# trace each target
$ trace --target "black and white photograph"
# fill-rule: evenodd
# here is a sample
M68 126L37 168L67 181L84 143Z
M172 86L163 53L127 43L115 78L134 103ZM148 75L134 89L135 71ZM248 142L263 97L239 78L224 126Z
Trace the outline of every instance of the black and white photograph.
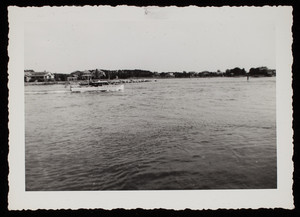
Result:
M177 7L88 6L84 7L9 7L10 36L9 89L14 91L10 96L10 128L14 131L10 135L10 164L12 168L10 175L10 206L14 209L24 208L20 201L33 196L36 203L28 208L54 208L44 202L38 202L39 193L58 198L71 197L78 195L100 194L102 198L100 203L92 202L90 207L83 197L73 201L64 202L59 205L65 208L108 207L103 194L118 198L121 202L112 202L112 207L126 207L123 202L132 205L129 198L134 197L136 201L146 199L135 206L141 207L146 203L184 196L179 200L206 200L202 208L247 208L247 194L256 197L258 201L249 202L249 207L292 207L292 178L291 79L291 7ZM161 207L171 207L172 202L163 202ZM275 195L283 200L269 201ZM17 199L19 190L26 196ZM148 207L160 207L159 201ZM147 198L139 195L144 193L153 195ZM226 198L219 195L232 193ZM180 205L188 207L187 202ZM19 200L14 205L13 199ZM236 205L238 201L243 205Z

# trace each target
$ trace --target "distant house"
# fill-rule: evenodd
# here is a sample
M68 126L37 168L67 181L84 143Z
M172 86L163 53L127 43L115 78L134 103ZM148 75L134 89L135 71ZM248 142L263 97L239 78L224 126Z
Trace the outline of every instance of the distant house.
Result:
M214 73L218 75L223 75L224 73L219 70L216 70L218 71Z
M175 76L173 72L168 72L165 76L165 77L170 78L176 77Z
M74 76L70 76L65 79L70 82L71 81L77 81L78 79L78 77Z
M81 78L85 80L89 80L93 75L93 74L90 70L86 70L82 73Z
M158 72L154 72L154 76L157 77L161 74Z
M29 82L32 74L33 72L34 71L25 70L24 73L24 80L25 82Z
M196 72L194 71L190 71L189 73L188 71L189 77L195 77L196 76Z
M103 70L99 69L94 69L96 70L89 70L91 73L92 78L97 79L98 79L102 78L106 76L106 74ZM110 73L108 73L108 76L110 76Z
M53 78L55 78L53 73L44 71L45 72L37 72L29 71L25 71L24 74L24 78L25 82L33 82L37 81L37 82L54 81L55 79Z
M67 81L68 74L67 76L67 74L59 73L54 73L54 77L55 81Z
M210 75L210 72L208 71L201 71L203 72L199 72L198 75L200 77L206 77Z
M99 79L105 77L106 75L104 71L100 69L97 69L93 70L77 71L75 71L69 74L73 77L75 77L79 80L87 80L92 78L95 79Z
M69 74L73 77L77 77L76 78L80 79L83 72L79 71L75 71Z

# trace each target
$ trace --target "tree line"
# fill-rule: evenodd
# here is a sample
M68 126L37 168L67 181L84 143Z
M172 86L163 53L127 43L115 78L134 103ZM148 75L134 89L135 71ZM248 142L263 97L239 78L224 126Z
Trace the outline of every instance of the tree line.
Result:
M54 77L55 81L67 81L69 77L73 77L79 80L85 80L90 78L95 79L119 79L142 78L181 78L204 77L230 77L251 76L255 77L276 76L276 70L272 69L268 69L267 67L263 67L251 68L248 73L244 68L236 67L232 69L227 69L224 73L219 70L215 71L189 72L184 71L182 72L152 72L154 71L136 69L132 70L111 70L99 69L80 71L76 71L69 74L58 73L54 73ZM35 73L31 69L30 72ZM29 70L24 70L28 72Z

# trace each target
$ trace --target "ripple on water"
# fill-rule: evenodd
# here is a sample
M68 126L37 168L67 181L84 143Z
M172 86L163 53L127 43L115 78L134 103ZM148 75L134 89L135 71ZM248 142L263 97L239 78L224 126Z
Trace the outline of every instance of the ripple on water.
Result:
M206 78L201 79L166 79L144 85L126 84L124 93L96 93L69 94L62 86L42 87L25 86L25 124L26 190L121 190L216 189L248 189L277 188L276 151L276 125L275 78L254 79L248 83L240 78Z

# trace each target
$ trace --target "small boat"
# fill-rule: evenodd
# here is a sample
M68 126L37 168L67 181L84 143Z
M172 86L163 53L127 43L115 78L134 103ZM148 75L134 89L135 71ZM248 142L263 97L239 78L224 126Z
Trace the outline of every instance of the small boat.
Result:
M74 92L92 92L96 91L105 92L109 92L114 91L112 92L119 91L123 91L124 89L124 84L120 84L122 85L115 85L99 86L83 86L75 87L71 87L71 91Z
M123 91L124 89L124 84L111 84L106 81L91 81L87 83L79 83L79 86L75 87L70 86L70 90L73 92L92 92L97 91L104 92L108 92Z

